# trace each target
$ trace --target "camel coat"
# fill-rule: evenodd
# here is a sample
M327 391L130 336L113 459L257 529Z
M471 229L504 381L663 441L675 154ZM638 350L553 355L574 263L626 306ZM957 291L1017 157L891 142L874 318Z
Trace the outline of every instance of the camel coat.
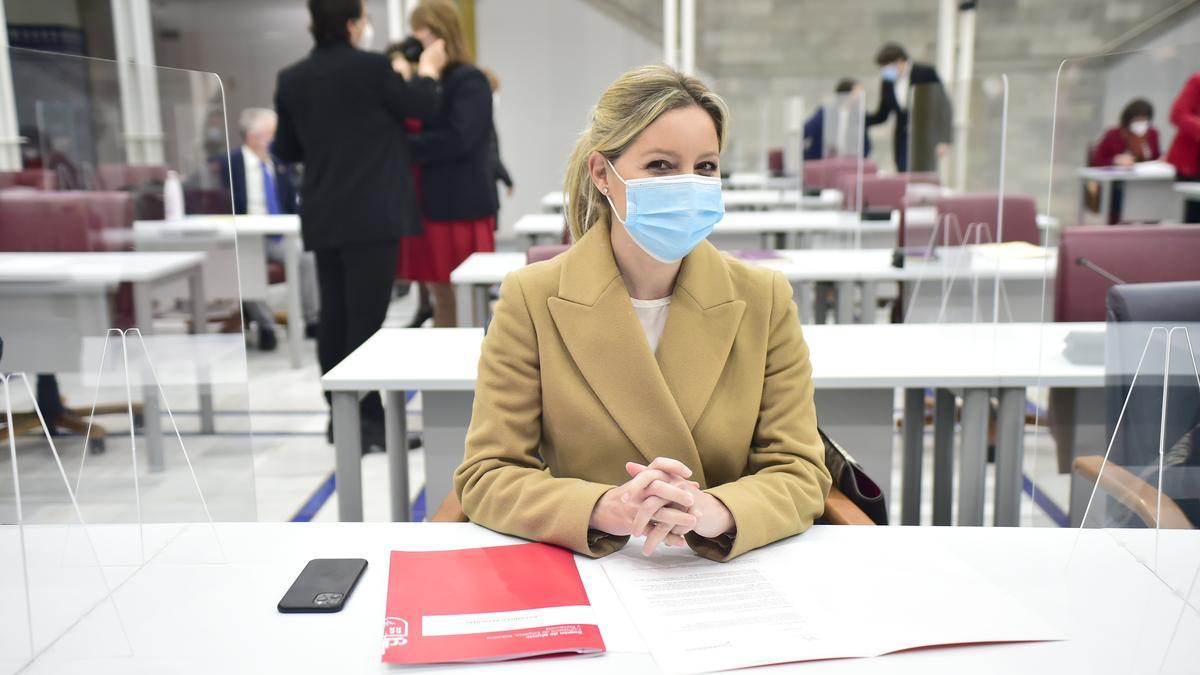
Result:
M806 530L821 513L831 482L817 430L809 356L788 282L778 272L745 264L721 253L705 240L683 260L656 355L651 352L615 262L607 225L596 225L562 256L522 268L506 278L483 346L464 460L454 475L455 488L469 520L500 532L560 545L589 556L602 556L622 548L628 539L588 529L592 508L605 491L630 479L623 466L628 460L644 464L660 456L677 459L693 470L692 480L724 503L735 520L736 534L709 540L692 533L685 538L697 554L720 561Z

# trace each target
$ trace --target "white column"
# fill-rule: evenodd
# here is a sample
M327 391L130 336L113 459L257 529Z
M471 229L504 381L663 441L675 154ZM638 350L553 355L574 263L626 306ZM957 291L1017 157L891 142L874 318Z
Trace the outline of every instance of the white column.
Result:
M679 68L678 35L678 0L663 0L663 60L666 65L673 68Z
M407 32L408 9L406 0L387 0L388 43L397 42L403 40Z
M958 56L954 92L955 179L954 188L960 191L965 191L969 143L967 136L969 130L971 89L973 77L975 38L975 23L976 15L974 2L964 2L959 17L959 40L960 48Z
M118 78L127 162L131 164L161 164L164 160L162 124L148 0L111 0Z
M0 170L17 170L22 168L20 153L20 139L15 96L13 85L6 28L7 24L4 8L4 3L0 0Z
M680 49L681 53L680 62L681 70L686 74L695 75L696 37L696 0L680 0Z
M944 80L948 95L953 95L954 88L956 23L959 0L939 0L937 50L937 71Z

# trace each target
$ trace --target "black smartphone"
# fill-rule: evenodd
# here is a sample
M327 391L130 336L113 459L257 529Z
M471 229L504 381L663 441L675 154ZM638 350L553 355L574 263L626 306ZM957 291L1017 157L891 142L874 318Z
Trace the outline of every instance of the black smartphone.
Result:
M278 611L282 613L330 613L340 611L367 566L366 559L312 559L304 568L278 604Z

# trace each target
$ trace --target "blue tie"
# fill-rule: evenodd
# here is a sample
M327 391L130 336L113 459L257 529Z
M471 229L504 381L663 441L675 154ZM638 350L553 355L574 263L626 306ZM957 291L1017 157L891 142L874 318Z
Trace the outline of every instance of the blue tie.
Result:
M280 206L274 178L266 163L260 161L260 165L263 176L263 185L265 202L266 202L267 213L273 215L282 213Z

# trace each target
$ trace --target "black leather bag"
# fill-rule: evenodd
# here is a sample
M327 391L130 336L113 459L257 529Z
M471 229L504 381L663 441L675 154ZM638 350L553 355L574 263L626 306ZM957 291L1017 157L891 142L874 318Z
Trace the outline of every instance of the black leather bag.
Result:
M839 489L877 525L888 525L888 512L883 491L874 480L867 476L860 465L839 445L818 427L818 432L825 447L825 462L833 480L833 485Z

